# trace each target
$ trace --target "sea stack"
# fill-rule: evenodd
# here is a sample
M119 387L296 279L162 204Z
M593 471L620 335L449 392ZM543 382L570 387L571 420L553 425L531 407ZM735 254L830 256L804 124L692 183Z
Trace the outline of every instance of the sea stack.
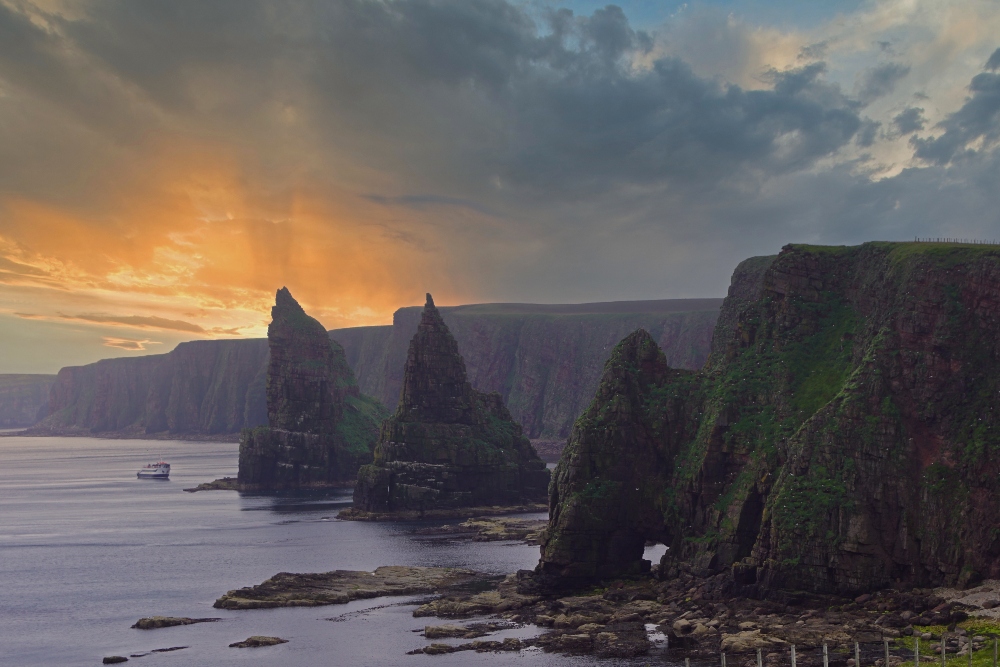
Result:
M266 394L269 426L244 430L241 436L238 481L240 490L275 491L337 486L353 478L361 465L370 462L378 434L378 425L386 413L380 403L359 393L355 378L340 345L331 339L322 324L306 313L284 286L277 293L268 332L269 357Z
M573 588L650 569L642 554L648 539L670 547L659 564L659 576L668 579L687 573L716 578L712 594L766 596L777 589L855 595L883 588L963 586L1000 576L1000 322L1000 250L997 246L921 243L868 243L857 247L786 246L779 255L749 259L738 267L717 324L710 359L701 373L670 369L655 342L644 331L628 336L612 353L593 404L577 422L553 477L549 526L542 539L541 560L534 574L521 574L521 589Z
M393 416L383 424L373 464L361 467L354 495L354 510L340 516L356 518L377 518L378 514L423 513L428 511L491 506L509 506L546 500L549 472L497 393L484 394L473 389L468 381L465 366L456 344L429 294L418 327L409 347L400 402Z

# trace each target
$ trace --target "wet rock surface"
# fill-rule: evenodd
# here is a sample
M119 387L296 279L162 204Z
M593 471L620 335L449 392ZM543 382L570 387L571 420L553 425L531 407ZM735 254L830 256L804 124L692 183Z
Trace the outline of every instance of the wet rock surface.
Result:
M496 518L479 516L467 520L459 524L452 524L416 530L414 534L423 535L464 537L476 542L505 541L520 541L527 544L536 545L540 543L541 533L548 525L548 521L543 519L523 519L508 517L500 517Z
M230 591L218 599L213 606L222 609L246 609L343 604L357 599L442 592L450 589L480 585L495 580L495 577L458 568L387 566L378 568L373 572L340 570L323 573L304 574L280 573L259 585Z
M146 630L194 624L198 623L215 622L222 620L216 617L206 618L171 617L157 616L140 618L131 628Z
M227 477L214 480L210 482L202 483L195 487L182 489L186 492L194 492L212 490L239 490L239 484L237 478Z
M251 636L245 640L228 645L232 648L247 648L273 646L280 644L287 643L289 641L278 637L266 636Z
M401 399L394 414L382 425L373 463L359 469L353 510L342 512L340 518L367 518L379 514L399 516L401 512L424 512L467 507L514 506L546 500L549 472L508 411L498 393L485 394L474 390L468 381L465 366L456 344L429 295L417 331L411 342L406 363Z
M247 491L277 491L334 487L355 476L359 467L370 461L384 410L378 402L361 394L340 345L330 339L322 324L305 313L285 287L277 292L268 333L269 359L267 370L267 410L269 426L244 430L240 440L238 488Z
M411 521L431 519L459 519L511 514L516 513L535 513L547 511L547 505L540 503L531 504L460 507L442 507L418 510L404 510L388 512L369 512L353 507L344 509L337 515L337 519L357 521ZM463 528L455 532L466 532Z
M413 613L418 617L463 618L485 616L522 625L534 624L545 630L541 636L494 641L487 639L458 644L434 643L410 652L433 654L467 651L521 650L532 646L559 653L590 653L605 657L632 657L645 654L654 647L653 637L660 635L668 641L671 658L716 659L725 651L731 664L754 666L758 648L766 665L788 665L790 646L797 647L798 665L822 665L822 645L827 643L831 664L847 667L855 642L862 644L864 662L883 655L884 641L890 641L891 663L912 659L912 636L922 636L926 641L945 640L949 652L964 655L963 647L991 652L993 643L984 636L1000 633L1000 624L987 616L992 609L946 600L949 596L963 597L960 592L943 589L887 590L855 599L827 595L789 594L770 600L728 597L725 575L703 577L683 572L670 582L649 578L611 581L585 592L562 596L530 596L519 592L517 579L532 576L527 572L507 577L495 590L445 595L422 606ZM429 640L465 636L461 633L483 625L454 623L436 627L442 630L424 636ZM969 595L983 597L986 602L999 582L990 582ZM935 646L924 643L924 655Z

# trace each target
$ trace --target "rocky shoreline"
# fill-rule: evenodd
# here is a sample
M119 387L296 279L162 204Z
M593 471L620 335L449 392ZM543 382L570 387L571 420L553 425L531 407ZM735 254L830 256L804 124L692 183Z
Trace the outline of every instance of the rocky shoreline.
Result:
M339 520L362 521L412 521L430 519L446 519L473 518L477 517L546 512L549 507L540 503L511 506L461 507L398 511L394 512L369 512L352 507L341 510L337 516Z

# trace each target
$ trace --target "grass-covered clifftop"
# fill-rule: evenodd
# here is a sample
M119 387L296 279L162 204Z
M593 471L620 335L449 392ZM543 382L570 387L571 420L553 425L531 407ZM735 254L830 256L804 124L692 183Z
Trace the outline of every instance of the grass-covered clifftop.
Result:
M787 246L778 257L749 259L737 271L717 327L708 364L697 374L673 370L650 336L640 333L627 337L610 357L594 402L579 420L557 469L552 493L552 520L543 547L540 572L565 580L598 578L641 569L642 544L650 538L671 546L660 567L666 577L681 563L703 572L730 571L737 591L777 587L846 592L868 590L897 582L907 585L951 584L1000 575L1000 352L1000 248L970 245L870 243L854 247Z

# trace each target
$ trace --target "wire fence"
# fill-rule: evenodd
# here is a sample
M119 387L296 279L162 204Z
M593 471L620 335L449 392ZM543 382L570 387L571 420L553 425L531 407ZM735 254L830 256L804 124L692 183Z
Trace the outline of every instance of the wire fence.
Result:
M838 667L938 667L998 667L998 652L1000 645L997 637L967 637L956 635L929 640L915 637L904 642L885 640L879 643L855 642L848 644L823 643L820 647L798 647L793 644L783 648L756 649L752 652L724 652L720 654L719 667ZM685 667L691 667L690 658L685 658Z
M1000 240L967 239L950 237L915 237L913 242L918 243L943 243L956 244L979 245L1000 245Z

